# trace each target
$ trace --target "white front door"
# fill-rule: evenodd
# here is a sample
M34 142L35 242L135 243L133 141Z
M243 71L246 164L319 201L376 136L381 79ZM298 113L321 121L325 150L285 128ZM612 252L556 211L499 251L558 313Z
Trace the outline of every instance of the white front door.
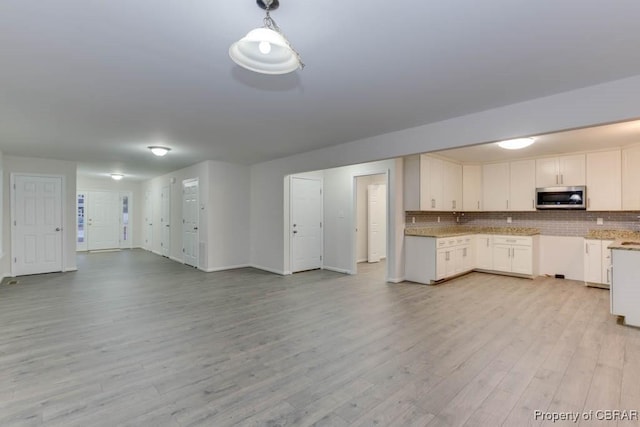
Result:
M290 232L291 244L291 266L292 272L296 272L321 268L322 260L322 185L320 179L311 179L291 177L291 228Z
M386 248L386 185L369 185L367 189L368 205L368 263L379 262L381 258L385 256Z
M13 267L12 271L14 275L37 274L62 271L62 177L49 177L14 175L13 208L13 236L12 241Z
M104 191L91 191L88 195L87 225L88 233L88 250L99 250L119 248L120 244L119 234L120 228L120 198L118 192Z
M144 242L145 240L144 248L152 252L153 248L152 244L153 242L153 223L152 219L153 217L153 213L152 196L150 191L147 191L145 194L144 229Z
M162 188L161 195L161 243L162 255L168 257L170 256L170 238L171 234L170 223L170 186L166 186Z
M188 265L198 267L199 217L198 184L198 180L188 180L183 182L183 262Z

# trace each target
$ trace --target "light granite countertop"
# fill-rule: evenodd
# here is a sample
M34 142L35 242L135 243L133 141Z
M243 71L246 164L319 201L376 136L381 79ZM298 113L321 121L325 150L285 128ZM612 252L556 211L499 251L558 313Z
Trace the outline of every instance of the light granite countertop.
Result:
M589 239L604 240L614 240L614 242L607 247L610 249L629 250L640 251L640 232L628 230L597 230L591 229L585 238Z
M540 230L536 228L526 227L477 227L456 226L452 227L411 227L405 228L405 236L442 237L449 237L472 234L492 234L503 235L526 236L531 236L540 234Z

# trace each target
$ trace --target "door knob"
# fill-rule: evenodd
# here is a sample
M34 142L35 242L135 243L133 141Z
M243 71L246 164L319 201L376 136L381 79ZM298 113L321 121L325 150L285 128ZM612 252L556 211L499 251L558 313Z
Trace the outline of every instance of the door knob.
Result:
M193 230L198 230L198 227L194 227Z
M55 230L56 232L61 231L61 228L59 227L58 226Z
M294 229L293 234L297 234L297 230L295 230Z

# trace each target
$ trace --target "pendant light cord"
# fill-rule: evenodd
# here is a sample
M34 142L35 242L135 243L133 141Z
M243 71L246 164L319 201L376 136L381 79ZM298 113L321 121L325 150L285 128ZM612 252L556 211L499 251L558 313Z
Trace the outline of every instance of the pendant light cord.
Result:
M283 37L291 51L295 54L299 64L301 70L304 69L305 65L302 60L300 55L296 49L292 46L288 39L277 24L270 15L270 10L271 0L262 0L265 5L266 15L263 21L264 27L272 30L278 33Z

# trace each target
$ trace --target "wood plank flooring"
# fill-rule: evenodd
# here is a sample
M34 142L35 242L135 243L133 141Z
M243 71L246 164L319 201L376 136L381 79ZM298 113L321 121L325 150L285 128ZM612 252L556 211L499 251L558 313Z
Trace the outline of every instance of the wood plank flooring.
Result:
M609 313L608 292L571 281L546 278L530 280L474 273L435 287L409 283L385 284L383 266L362 264L356 277L324 271L314 271L283 277L250 268L207 274L140 250L79 255L79 272L21 277L19 285L0 285L0 426L431 426L497 426L552 425L534 418L534 411L640 410L640 330L619 325ZM602 426L639 426L638 421L602 422ZM577 425L597 425L583 420Z

